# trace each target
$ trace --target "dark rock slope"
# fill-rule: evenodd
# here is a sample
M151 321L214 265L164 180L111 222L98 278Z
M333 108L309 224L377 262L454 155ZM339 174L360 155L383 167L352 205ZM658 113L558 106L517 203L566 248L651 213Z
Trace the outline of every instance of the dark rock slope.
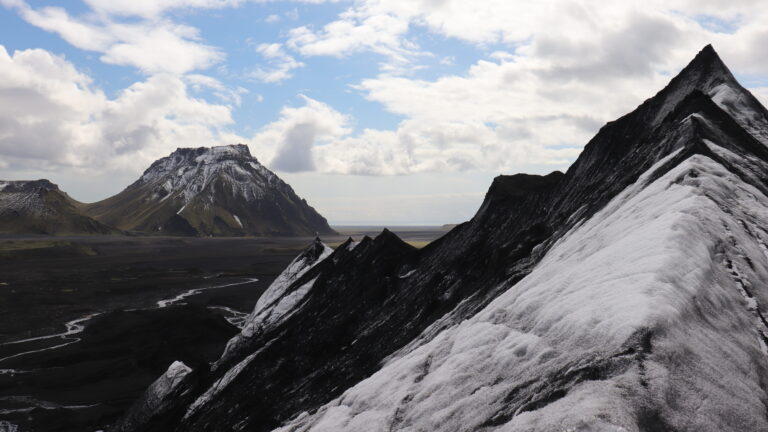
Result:
M0 234L85 235L120 233L119 231L103 224L85 215L82 210L83 204L72 199L56 185L46 179L30 181L0 181Z
M292 188L251 156L247 146L241 144L207 148L181 148L152 164L139 179L120 193L103 201L87 205L85 209L89 215L104 223L124 230L169 235L231 236L258 235L309 236L333 233L326 220L294 192Z
M740 86L709 45L664 89L630 113L604 126L565 174L497 176L476 216L420 251L412 248L387 231L357 243L346 242L331 253L320 244L313 244L264 295L271 299L255 309L245 330L233 339L219 362L186 373L169 394L150 391L112 431L268 431L282 426L284 431L503 430L767 430L768 380L766 305L768 268L768 197L768 113L749 92Z

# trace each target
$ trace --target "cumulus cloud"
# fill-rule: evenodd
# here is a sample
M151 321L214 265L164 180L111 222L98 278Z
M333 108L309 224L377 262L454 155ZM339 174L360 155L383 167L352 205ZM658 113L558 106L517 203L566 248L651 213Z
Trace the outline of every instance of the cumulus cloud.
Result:
M20 0L5 1L5 5L16 9L21 16L31 24L59 35L72 45L81 49L103 53L101 59L105 63L136 67L148 74L159 73L171 73L182 74L193 70L206 68L222 60L224 55L217 49L202 42L197 29L162 19L123 22L115 21L108 15L96 13L82 18L71 17L64 8L56 7L45 7L37 9Z
M319 55L342 56L350 53L368 50L397 58L402 58L406 55L415 53L415 46L403 38L408 29L408 21L388 14L382 14L366 16L359 13L348 13L343 19L332 22L324 26L322 30L317 32L306 26L298 27L291 30L288 45L305 55Z
M319 28L305 26L295 28L288 34L287 46L304 55L342 57L360 52L377 53L388 58L378 76L365 79L353 86L365 97L404 119L395 130L364 130L358 134L342 136L315 150L316 167L321 172L388 174L476 169L503 171L522 164L566 167L601 125L630 110L657 91L706 44L712 42L737 72L766 76L768 63L754 56L768 40L768 32L763 24L768 15L768 6L739 1L723 5L718 2L646 0L608 3L589 0L554 0L524 3L501 0L470 2L459 0L359 0L339 15L337 19ZM405 72L415 69L423 53L412 30L416 28L474 45L481 51L487 50L486 58L475 62L465 73L446 75L429 80L414 78ZM756 89L759 97L765 97L763 89Z
M335 110L328 105L305 96L300 96L305 105L298 107L285 107L281 110L279 119L265 126L253 137L251 141L256 153L270 162L270 166L276 169L288 172L315 171L315 148L325 145L334 140L349 134L350 130L348 126L349 118Z
M283 81L292 77L292 70L303 67L304 63L298 61L293 57L287 54L280 43L263 43L256 46L256 51L267 61L267 65L255 67L249 74L249 76L266 83L277 83Z
M195 8L214 9L238 6L245 2L241 0L84 0L92 9L101 13L116 15L132 16L155 17L159 16L169 10L185 8Z
M284 106L278 120L262 127L253 137L254 152L282 171L384 175L475 170L503 172L524 166L566 167L600 126L626 112L660 89L701 47L711 42L740 76L763 77L768 73L768 57L757 55L768 41L768 5L741 0L724 3L713 0L632 0L612 3L593 0L548 0L529 2L502 0L357 0L331 21L317 26L303 23L283 33L283 41L255 45L263 63L251 69L250 77L268 84L283 83L315 56L343 57L372 53L384 58L378 73L353 83L350 90L404 119L392 130L364 128L353 132L354 120L333 107L332 102L303 97L301 106ZM47 149L62 164L78 145L88 149L101 139L117 161L125 155L148 154L164 145L206 145L226 139L240 139L224 130L245 91L198 72L224 60L224 53L203 41L197 29L171 21L169 11L184 8L217 8L238 6L240 0L86 0L93 13L74 18L61 8L33 8L22 0L0 0L34 25L60 35L76 47L100 53L104 62L134 66L148 75L110 100L91 85L90 79L59 58L48 54L57 79L42 75L44 68L32 75L46 84L31 84L11 79L0 94L8 102L0 119L0 142L5 153L32 160ZM431 54L419 43L427 38L443 38L473 47L479 59L459 73L456 68L467 60L462 52ZM414 74L426 59L455 71L441 76ZM192 95L210 90L224 105L208 103ZM57 146L42 145L44 136L56 137ZM30 145L13 149L6 144L14 139ZM768 98L764 87L753 89L761 100ZM13 67L0 73L11 75ZM37 91L52 85L52 91Z
M92 79L62 58L40 49L16 51L11 55L0 45L0 153L11 168L50 168L58 166L87 167L92 170L126 167L140 170L160 155L170 152L178 146L210 145L220 139L219 130L232 123L230 107L208 103L190 96L185 81L177 76L161 74L133 84L111 99L92 84Z
M227 86L219 80L213 77L199 74L188 74L184 76L184 81L191 85L192 89L198 92L208 89L212 90L215 96L221 100L234 106L239 106L242 101L242 95L250 92L246 88L240 87L231 88Z

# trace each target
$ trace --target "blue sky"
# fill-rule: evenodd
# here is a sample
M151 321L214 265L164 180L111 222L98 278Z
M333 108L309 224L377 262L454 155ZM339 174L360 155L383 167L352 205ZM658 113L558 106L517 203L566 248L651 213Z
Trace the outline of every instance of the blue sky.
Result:
M711 42L745 85L764 101L766 90L766 7L747 1L629 1L606 5L594 0L504 1L421 0L287 1L207 0L90 0L65 2L0 0L0 169L2 179L49 178L80 201L95 201L114 194L136 179L150 163L179 147L247 143L255 156L282 177L335 224L437 224L462 222L473 215L494 175L518 172L544 173L566 169L601 125L627 112L657 91L706 44Z

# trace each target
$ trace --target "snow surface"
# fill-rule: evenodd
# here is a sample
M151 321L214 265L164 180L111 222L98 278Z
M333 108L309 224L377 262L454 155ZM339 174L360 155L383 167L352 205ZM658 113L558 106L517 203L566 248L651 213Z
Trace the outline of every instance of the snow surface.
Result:
M300 301L303 295L299 296L295 295L296 291L306 292L314 281L304 285L295 291L288 294L288 290L294 282L300 278L307 272L326 258L334 251L323 243L324 250L318 258L314 260L307 256L303 255L294 259L261 296L249 318L249 323L242 332L250 337L257 327L265 327L279 321L282 316Z
M162 405L167 402L169 397L177 387L181 384L184 378L193 370L180 361L174 361L169 367L166 372L153 382L146 391L144 397L141 401L144 410L151 412L158 408Z
M333 249L322 243L323 252L315 259L305 251L292 261L287 267L271 284L258 300L253 311L245 321L245 324L240 333L228 341L222 359L226 358L243 340L251 337L255 334L277 324L283 319L291 314L312 287L316 278L292 291L288 289L308 271L332 254Z
M710 90L708 94L717 105L731 115L737 123L759 141L768 147L768 120L762 114L761 109L755 109L752 99L747 93L742 90L735 87L738 84L725 82L716 86Z
M233 217L237 223L242 229L243 225L239 217L238 216L233 214Z
M174 361L169 367L166 372L151 385L150 390L151 394L159 400L164 398L173 391L192 370L181 361Z
M768 304L768 260L766 253L768 198L706 156L695 155L649 185L650 174L662 161L608 204L605 209L562 236L532 272L473 317L437 334L432 340L390 359L383 368L313 414L303 413L278 431L506 431L553 430L639 431L638 418L655 412L674 430L720 431L768 430L765 414L766 394L759 383L768 370L761 334L767 330L756 314ZM569 382L562 377L603 361L615 365L600 376ZM638 354L643 333L651 335L649 351Z

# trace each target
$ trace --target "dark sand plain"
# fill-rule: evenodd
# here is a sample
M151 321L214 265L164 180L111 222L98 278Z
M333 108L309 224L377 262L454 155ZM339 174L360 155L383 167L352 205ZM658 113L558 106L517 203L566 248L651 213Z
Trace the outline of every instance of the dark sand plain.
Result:
M252 310L259 296L294 257L314 239L310 238L206 238L99 236L91 237L16 237L0 237L0 431L5 421L19 426L19 431L98 431L113 422L172 361L181 360L191 367L201 367L219 357L227 340L239 330L230 322ZM392 227L391 231L420 248L445 233L442 227ZM321 239L334 248L349 236L357 240L366 235L373 237L381 231L381 227L346 227L335 227L340 235ZM160 309L158 302L171 299L195 289L201 289Z

